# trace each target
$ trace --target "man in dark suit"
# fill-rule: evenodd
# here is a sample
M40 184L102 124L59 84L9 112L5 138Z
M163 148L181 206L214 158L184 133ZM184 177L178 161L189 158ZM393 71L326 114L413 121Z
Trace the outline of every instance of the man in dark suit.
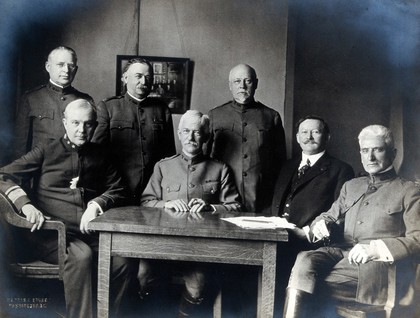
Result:
M291 233L292 237L307 242L305 232L303 228L311 223L314 218L324 211L328 209L338 196L341 188L344 183L354 177L353 169L350 165L329 155L326 151L326 146L330 138L330 133L328 125L322 118L315 116L308 116L299 120L296 126L297 131L296 135L297 141L302 150L302 155L298 158L292 159L287 161L282 168L276 183L272 205L272 214L287 218L289 222L296 224L297 228Z
M281 258L278 262L278 283L279 293L283 293L290 272L297 255L301 250L313 249L306 236L308 226L316 216L328 209L338 196L341 188L344 183L354 177L353 169L350 165L329 155L325 150L330 137L329 127L323 119L317 116L306 116L298 121L296 125L296 139L302 150L301 156L287 161L281 170L275 186L271 214L285 217L290 222L296 224L296 228L289 231L289 242L286 246L282 246Z

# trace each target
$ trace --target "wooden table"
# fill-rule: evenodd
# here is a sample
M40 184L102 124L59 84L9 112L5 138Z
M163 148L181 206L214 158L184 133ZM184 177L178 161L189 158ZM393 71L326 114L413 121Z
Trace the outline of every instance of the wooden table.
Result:
M133 206L112 209L90 222L89 229L99 232L100 237L99 250L98 279L98 317L104 318L108 317L109 301L110 266L111 256L117 256L151 259L180 260L186 261L252 265L260 266L258 284L257 316L263 318L273 317L274 308L277 242L283 242L288 240L287 231L283 229L271 230L247 230L220 219L220 217L252 215L248 213L224 214L201 213L199 217L185 213L178 213L162 209ZM221 317L221 302L219 296L215 306L214 317Z

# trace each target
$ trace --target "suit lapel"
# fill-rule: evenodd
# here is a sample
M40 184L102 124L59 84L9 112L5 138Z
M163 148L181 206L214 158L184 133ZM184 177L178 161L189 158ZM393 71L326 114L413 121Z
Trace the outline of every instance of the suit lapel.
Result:
M292 187L292 191L297 191L300 187L304 185L319 175L323 173L330 168L330 164L331 164L329 156L325 153L322 157L318 159L314 166L307 170L305 174L299 179L296 179L296 182L295 187ZM296 167L295 171L295 173L297 169Z

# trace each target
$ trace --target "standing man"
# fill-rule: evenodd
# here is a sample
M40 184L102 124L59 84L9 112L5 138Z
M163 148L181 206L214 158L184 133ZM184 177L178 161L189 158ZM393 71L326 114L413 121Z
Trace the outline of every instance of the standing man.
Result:
M112 159L129 187L133 204L138 204L141 195L153 171L154 163L163 158L175 154L175 148L172 118L169 109L165 103L157 98L148 98L153 80L153 67L149 62L143 59L137 58L129 61L123 72L123 80L126 85L127 91L124 96L111 97L99 103L98 108L98 126L92 142L109 145L112 153Z
M240 199L229 167L223 163L205 156L202 151L202 147L209 137L209 117L196 110L188 110L180 119L178 131L178 137L182 145L182 153L159 161L155 166L154 171L141 198L141 204L145 206L163 208L177 212L184 213L190 217L199 217L200 212L212 212L237 211L241 209ZM182 269L185 282L185 290L181 299L178 317L194 316L198 310L197 306L202 303L207 271L200 266L186 263ZM146 294L149 288L148 284L153 281L153 267L151 261L141 260L138 277L142 294Z
M45 64L45 68L49 74L49 82L30 91L24 94L18 106L15 131L14 154L15 158L18 158L32 149L36 144L52 139L60 139L65 133L62 123L62 115L66 106L72 101L79 99L85 99L93 102L92 98L88 95L77 90L71 86L78 69L76 52L71 48L63 46L59 46L50 52Z
M358 137L362 164L368 176L352 179L344 184L339 197L327 212L323 213L314 220L311 225L310 237L313 242L323 240L326 246L331 237L331 245L322 247L312 251L304 251L299 254L291 273L287 293L284 316L288 318L314 316L313 310L306 312L305 307L314 301L314 295L321 293L343 300L355 301L366 304L385 305L388 291L387 285L388 265L394 262L404 265L401 261L410 261L410 257L420 254L420 189L412 182L398 177L392 165L396 154L393 136L389 129L380 125L372 125L362 129ZM408 262L402 271L408 278L415 268ZM332 233L335 229L342 233L340 239L332 239Z
M236 184L246 210L259 213L265 208L269 207L271 203L274 184L283 162L286 158L285 137L281 118L278 112L254 100L254 95L258 85L258 79L255 71L250 65L240 64L231 69L229 76L229 87L234 100L213 109L209 112L211 124L211 137L208 144L208 152L214 158L226 163L232 168Z
M28 251L33 253L36 258L52 264L57 262L57 234L46 233L51 231L37 232L48 218L53 217L62 221L66 224L67 251L64 268L63 279L67 318L92 318L92 277L92 271L97 268L93 260L98 248L98 235L88 230L88 223L108 209L120 203L125 197L125 190L122 185L120 176L110 163L105 149L98 145L89 142L97 125L95 108L86 100L80 99L69 103L65 110L63 121L65 133L61 138L35 146L30 152L6 166L0 169L0 188L33 226L31 230ZM130 266L128 260L120 257L112 257L112 283L113 309L117 310L130 282ZM34 178L34 192L32 196L28 196L24 187L26 181Z

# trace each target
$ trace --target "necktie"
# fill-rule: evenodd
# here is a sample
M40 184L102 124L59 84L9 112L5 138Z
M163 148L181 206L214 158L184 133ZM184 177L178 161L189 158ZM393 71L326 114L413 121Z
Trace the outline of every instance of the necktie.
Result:
M308 158L307 161L305 165L301 167L298 171L298 178L299 178L304 175L306 171L310 168L310 162Z

